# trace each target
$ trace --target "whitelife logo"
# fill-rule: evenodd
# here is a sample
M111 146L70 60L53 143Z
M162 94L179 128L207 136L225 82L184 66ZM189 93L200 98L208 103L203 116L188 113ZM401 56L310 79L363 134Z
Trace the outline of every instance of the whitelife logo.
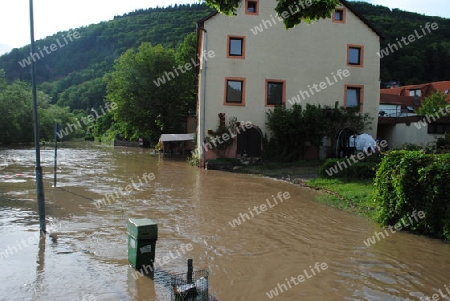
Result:
M295 96L288 100L288 102L292 105L296 104L300 104L302 100L304 100L316 94L314 92L318 93L337 83L341 80L350 76L350 71L347 69L341 70L343 69L339 69L335 72L337 73L332 72L333 82L328 76L325 78L326 82L325 81L321 82L318 84L308 85L308 89L310 93L308 93L308 91L299 90L299 93Z
M263 32L265 30L263 29L268 29L278 24L276 20L277 18L279 22L280 22L296 14L302 10L300 9L305 9L312 5L313 1L312 0L308 0L304 1L301 0L297 3L299 4L291 5L288 8L289 11L283 11L282 13L275 16L271 15L269 20L262 20L262 22L258 25L253 28L250 29L253 34L256 35Z
M314 268L311 266L309 266L311 272L311 276L307 270L302 271L305 273L299 275L296 277L292 276L290 279L286 278L286 284L282 283L282 284L278 283L276 287L268 292L266 292L266 295L271 299L277 296L287 290L292 288L292 287L291 283L295 285L297 285L305 281L306 280L316 276L316 272L317 270L317 274L328 269L328 267L327 263L323 262L323 263L316 262Z
M21 67L24 68L31 65L32 61L35 62L45 57L45 55L48 55L64 47L75 40L79 39L81 36L79 32L77 31L69 31L67 34L67 38L64 34L62 37L64 42L63 44L59 39L56 39L56 45L55 43L50 45L50 47L44 45L43 49L42 49L38 47L38 52L32 53L30 51L30 54L27 58L22 60L18 62Z
M184 65L180 65L177 67L172 67L174 71L165 72L163 76L158 78L152 82L155 84L158 87L167 83L179 76L181 75L178 71L178 70L183 74L187 72L200 65L200 63L196 62L194 58L191 58L191 62L185 63ZM203 51L202 57L206 62L207 60L215 57L215 52L211 50L207 52Z
M404 226L405 228L414 224L414 222L415 221L416 224L419 220L418 218L422 219L425 218L425 213L422 211L413 211L411 215L408 215L408 219L410 223L410 224L407 223L403 217L400 222L393 226L395 227L390 226L388 227L392 235L398 231L401 231ZM363 241L367 248L368 247L369 247L382 239L384 239L389 236L388 228L383 231L385 232L375 232L375 235L371 237L364 241ZM414 221L410 218L413 217Z
M381 50L381 52L377 52L377 54L381 59L385 57L390 55L390 54L403 48L403 45L406 46L415 41L422 38L428 34L431 33L431 30L437 30L439 27L437 23L435 22L430 24L430 22L425 23L425 28L422 27L422 24L420 27L422 31L423 35L420 35L418 31L416 30L415 29L414 34L410 34L407 38L403 36L400 40L396 37L397 43L391 44L390 42L387 47Z
M276 199L276 197L272 195L272 200L273 198L274 203L271 203L268 198L266 201L267 205L264 203L258 206L254 206L253 209L248 208L248 210L249 214L245 213L240 213L240 214L237 219L233 219L229 224L233 228L240 225L246 221L247 219L247 221L264 212L278 205L278 200L282 203L284 202L283 201L290 198L290 196L289 192L278 192L277 197ZM261 211L258 210L259 207ZM256 215L254 213L255 211Z

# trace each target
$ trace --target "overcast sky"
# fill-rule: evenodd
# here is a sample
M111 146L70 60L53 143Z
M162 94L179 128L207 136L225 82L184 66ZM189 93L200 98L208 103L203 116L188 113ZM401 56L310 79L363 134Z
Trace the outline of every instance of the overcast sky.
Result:
M115 15L121 15L139 9L159 6L162 7L177 3L180 4L199 3L199 0L127 0L123 1L111 0L79 0L75 1L61 0L34 0L34 10L35 36L36 40L49 36L58 32L112 19ZM4 53L12 49L28 45L30 40L29 23L29 0L0 0L0 54ZM399 8L403 10L421 13L427 15L439 16L450 18L450 5L449 0L366 0L366 2L383 5L392 8Z

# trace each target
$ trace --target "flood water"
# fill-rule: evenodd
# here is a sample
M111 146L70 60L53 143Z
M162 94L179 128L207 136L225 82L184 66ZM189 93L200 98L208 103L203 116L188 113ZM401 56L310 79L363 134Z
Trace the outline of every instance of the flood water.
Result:
M441 301L450 291L450 246L440 241L402 232L393 234L368 247L364 241L383 229L367 219L328 207L317 202L318 192L268 178L203 170L189 166L184 160L169 160L152 156L146 149L100 147L92 144L80 144L59 148L58 187L53 189L53 150L42 148L48 230L58 236L56 241L48 236L40 238L35 189L33 149L0 149L0 300L170 300L170 292L164 285L163 273L185 273L187 258L193 258L195 270L209 270L209 293L220 301L287 300L415 300L438 293ZM150 218L158 224L159 235L156 247L156 258L170 255L169 259L159 266L154 281L148 277L138 277L128 263L126 225L128 218ZM93 203L116 191L116 197L110 204L97 206ZM233 219L246 215L250 218L239 225L230 226ZM277 204L273 198L280 192L291 198L279 197ZM250 212L257 205L261 214ZM144 179L145 175L154 174L154 179ZM269 293L277 288L278 297ZM267 205L262 213L262 203Z

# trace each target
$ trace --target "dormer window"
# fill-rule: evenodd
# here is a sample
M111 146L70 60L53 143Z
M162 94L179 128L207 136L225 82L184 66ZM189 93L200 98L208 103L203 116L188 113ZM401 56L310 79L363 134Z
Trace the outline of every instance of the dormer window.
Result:
M409 90L409 96L416 96L421 97L422 95L421 90L419 89L411 89L413 90Z

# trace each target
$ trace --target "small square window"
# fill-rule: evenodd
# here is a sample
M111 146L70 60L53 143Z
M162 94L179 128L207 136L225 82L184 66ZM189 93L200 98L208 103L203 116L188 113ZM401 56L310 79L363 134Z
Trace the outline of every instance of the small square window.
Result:
M246 0L245 3L245 14L250 15L258 15L259 5L259 0Z
M230 56L242 56L243 51L243 40L241 39L232 38L231 40L230 38L230 45L229 52Z
M338 23L345 23L346 16L346 12L345 8L339 8L341 9L336 9L334 13L333 14L332 18L333 22Z
M244 82L241 80L227 80L226 97L226 102L229 103L243 103L243 90Z
M347 58L347 64L351 66L357 66L362 67L363 65L363 60L364 50L363 46L348 45Z
M232 58L245 59L245 37L238 37L228 36L227 55L228 58Z
M350 47L349 50L349 64L354 65L360 65L361 63L361 49L359 48Z
M247 12L252 13L257 13L257 2L255 1L248 1L247 4Z
M284 82L276 81L267 81L266 90L267 88L266 105L282 105L284 101Z
M346 93L346 107L360 107L361 105L361 88L358 88L348 87Z

